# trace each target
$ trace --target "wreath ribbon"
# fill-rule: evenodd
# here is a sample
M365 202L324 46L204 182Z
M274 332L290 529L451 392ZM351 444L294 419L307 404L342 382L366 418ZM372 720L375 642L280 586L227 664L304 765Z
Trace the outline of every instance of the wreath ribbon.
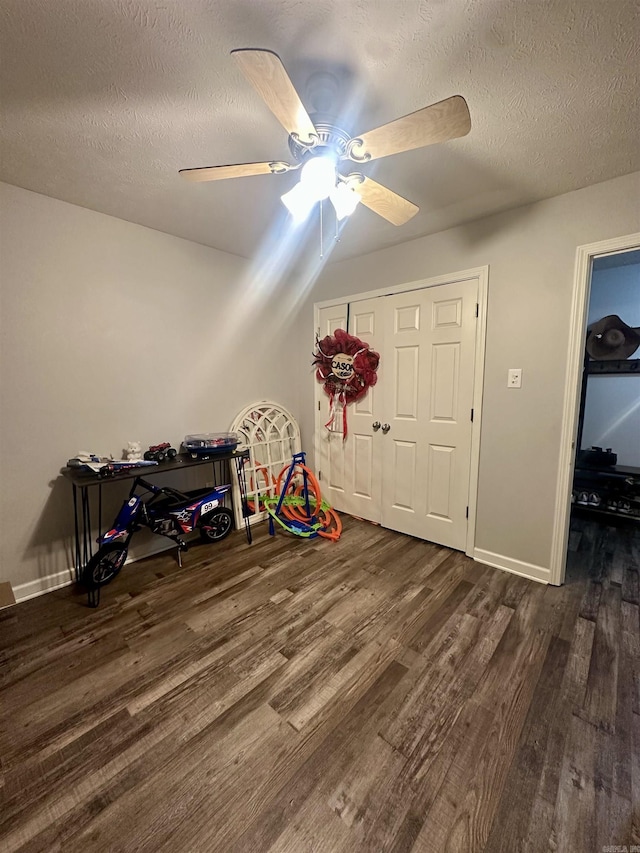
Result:
M333 430L333 426L338 415L338 403L342 408L342 430L344 438L343 440L346 439L348 427L347 426L347 416L346 401L344 393L336 394L330 391L329 402L330 417L324 426L331 431Z

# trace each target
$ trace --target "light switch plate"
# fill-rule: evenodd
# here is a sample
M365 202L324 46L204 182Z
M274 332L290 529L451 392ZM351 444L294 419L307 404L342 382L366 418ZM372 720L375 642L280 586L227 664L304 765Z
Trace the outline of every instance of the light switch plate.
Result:
M507 388L520 388L522 380L522 368L514 368L508 370L508 377Z

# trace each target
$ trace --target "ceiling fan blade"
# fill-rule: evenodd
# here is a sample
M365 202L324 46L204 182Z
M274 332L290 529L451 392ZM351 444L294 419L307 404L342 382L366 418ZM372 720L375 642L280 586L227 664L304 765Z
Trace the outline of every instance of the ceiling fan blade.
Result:
M416 205L384 186L365 176L363 181L358 184L352 184L353 189L361 198L362 203L370 209L396 226L403 225L413 217L419 210Z
M201 182L248 176L266 174L278 174L299 168L298 164L293 166L282 161L273 161L269 162L252 163L185 169L179 171L180 176L191 182Z
M471 127L471 121L468 107L464 98L457 95L426 107L389 123L355 137L350 145L348 157L358 163L464 136L468 133Z
M285 129L302 144L311 144L317 137L317 132L279 57L273 51L253 49L239 49L231 52L244 75L253 86Z

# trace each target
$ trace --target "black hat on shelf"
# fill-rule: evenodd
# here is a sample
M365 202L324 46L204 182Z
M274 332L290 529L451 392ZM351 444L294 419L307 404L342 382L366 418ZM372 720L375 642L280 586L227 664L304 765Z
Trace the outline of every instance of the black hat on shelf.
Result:
M640 327L633 328L629 326L616 315L607 315L588 328L589 333L586 344L587 351L594 360L623 360L629 358L640 346Z

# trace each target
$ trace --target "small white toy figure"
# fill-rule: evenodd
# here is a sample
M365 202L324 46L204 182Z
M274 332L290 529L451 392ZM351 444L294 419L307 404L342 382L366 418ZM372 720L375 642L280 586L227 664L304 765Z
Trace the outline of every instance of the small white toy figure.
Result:
M126 457L127 461L138 461L142 460L143 456L142 457L141 443L137 441L133 442L128 442L126 453Z

